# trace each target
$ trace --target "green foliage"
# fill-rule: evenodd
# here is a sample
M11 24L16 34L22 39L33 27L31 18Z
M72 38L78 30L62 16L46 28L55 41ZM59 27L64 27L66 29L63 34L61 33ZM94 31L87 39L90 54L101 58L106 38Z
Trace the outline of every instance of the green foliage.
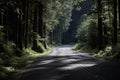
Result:
M51 31L58 25L61 25L59 26L62 30L66 30L69 25L69 23L71 20L71 13L73 4L73 0L70 1L66 0L65 1L59 0L53 1L55 0L50 0L52 1L48 1L50 2L46 4L46 12L45 10L43 18L45 23L46 23L47 29Z
M95 49L93 49L88 45L87 44L85 45L82 47L81 47L80 51L91 53L93 53L97 50Z
M80 25L77 30L77 34L76 37L78 38L78 42L79 46L78 44L79 48L77 49L83 48L84 51L85 47L87 49L88 48L93 49L97 48L97 21L94 17L93 19L93 15L88 15L90 16L84 15L83 16L85 17L85 21L84 19L83 21Z
M107 57L111 57L112 55L112 46L107 46L105 49L100 51L93 56L104 57L104 58Z
M6 77L8 77L10 73L15 71L16 70L12 67L10 67L0 66L0 79L5 80L6 80Z
M76 43L72 49L75 50L80 50L82 46L81 44L77 43L77 45Z
M86 42L87 37L87 33L89 25L90 24L89 19L85 19L79 26L77 30L77 35L76 36L78 39L80 43L82 43Z
M80 5L79 7L78 5L76 8L77 11L80 11L81 9Z
M80 43L82 44L78 43L77 44L76 43L72 49L75 50L79 50L81 52L82 51L83 52L87 52L92 54L97 51L97 49L93 49L85 43Z
M34 39L36 42L36 46L35 51L40 52L38 53L43 53L46 49L45 48L46 44L44 44L45 42L45 38L41 38L37 33L34 33L33 37L33 41Z
M38 52L36 52L32 49L30 47L25 49L24 48L24 52L28 54L29 55L36 54Z
M71 18L72 14L73 6L78 4L82 2L82 1L86 1L84 0L47 0L45 1L46 2L42 1L43 5L45 5L44 15L43 16L43 20L47 27L48 32L49 31L53 31L58 25L60 30L62 32L63 32L67 30L69 25L70 25ZM80 10L80 6L78 6L79 11Z
M5 34L4 31L4 27L2 26L0 26L0 79L4 80L6 76L7 78L9 74L10 73L14 71L15 71L14 67L15 69L16 65L19 65L17 63L18 57L17 59L18 56L24 54L20 52L19 54L15 52L19 52L18 51L15 47L16 46L13 42L7 41L5 40L7 39L4 39Z
M45 39L44 38L40 38L40 36L37 36L37 37L36 41L37 39L38 49L41 50L39 51L43 53L45 50L45 46L44 45Z
M3 71L3 72L7 73L10 72L14 72L16 70L12 67L1 67Z
M120 61L120 55L119 57L120 52L120 48L119 44L120 46L119 42L120 44L119 40L120 42L119 38L120 40L119 35L119 29L115 29L115 27L117 27L120 25L116 23L118 22L119 24L119 16L117 14L119 13L119 11L115 12L114 10L116 9L116 10L118 9L113 6L116 4L111 4L114 2L112 1L108 1L106 2L102 2L102 8L101 6L102 10L102 17L101 15L102 19L102 21L103 33L102 31L103 35L104 48L101 52L100 50L97 54L94 54L100 57L103 57L111 60L115 60ZM114 44L115 38L113 38L117 36L118 37L117 44ZM117 15L117 16L116 18L115 15ZM116 21L116 22L113 21L117 20ZM97 10L97 5L96 8Z
M43 53L45 50L45 49L42 43L39 42L38 44L38 48L39 52Z
M3 26L1 29L0 27L0 35L1 33L0 38L0 59L2 60L2 64L8 64L8 61L11 61L8 59L11 59L14 55L14 48L15 44L11 42L7 41L4 39L4 35L1 34L5 34L1 31L2 28L3 30Z
M98 35L97 30L97 24L95 20L96 19L92 19L91 21L90 19L90 25L89 23L88 31L87 36L88 34L88 40L87 38L88 42L87 40L89 46L93 49L97 47L98 39L97 40Z
M112 47L111 46L107 46L104 51L105 51L105 53L109 55L112 54Z

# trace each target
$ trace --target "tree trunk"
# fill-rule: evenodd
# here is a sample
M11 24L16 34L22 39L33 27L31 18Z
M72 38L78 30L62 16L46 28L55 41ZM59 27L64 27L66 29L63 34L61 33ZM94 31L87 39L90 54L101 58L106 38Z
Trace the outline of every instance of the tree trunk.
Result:
M43 28L44 27L43 24L43 18L42 20L43 12L43 6L39 1L39 35L43 38L44 37L44 33Z
M3 15L1 11L0 14L0 25L3 25Z
M114 9L113 16L114 14L113 21L113 45L116 45L117 43L117 0L114 0L113 9Z
M102 20L102 1L100 0L98 0L98 50L103 50L103 33Z
M103 27L104 33L104 46L105 48L108 43L108 39L107 28L106 24L102 25L105 27Z
M118 0L118 4L119 16L119 31L120 29L120 0Z
M28 32L29 29L28 24L28 12L29 6L29 2L26 3L25 14L26 15L25 22L26 23L25 26L26 26L25 33L25 48L29 47L28 46L28 39L29 41L28 36L29 35Z
M18 39L18 46L21 51L23 48L23 31L22 18L23 18L22 15L23 15L22 10L22 2L20 2L20 7L18 8L20 8L19 21L19 28L18 32L19 30Z
M33 41L33 45L32 49L35 50L37 50L37 46L38 48L37 44L36 35L37 37L36 33L37 35L37 7L35 7L34 13L34 17L33 28L34 36L33 34L34 38Z

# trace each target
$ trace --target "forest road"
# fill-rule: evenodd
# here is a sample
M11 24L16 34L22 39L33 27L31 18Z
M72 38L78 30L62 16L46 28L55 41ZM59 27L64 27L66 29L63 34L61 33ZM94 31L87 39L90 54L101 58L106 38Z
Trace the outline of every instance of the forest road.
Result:
M105 60L91 56L87 53L83 53L76 51L71 50L72 46L66 45L65 45L58 47L54 48L52 52L50 54L37 58L32 64L29 68L27 68L25 73L23 73L19 80L120 80L120 64L119 64L115 62Z

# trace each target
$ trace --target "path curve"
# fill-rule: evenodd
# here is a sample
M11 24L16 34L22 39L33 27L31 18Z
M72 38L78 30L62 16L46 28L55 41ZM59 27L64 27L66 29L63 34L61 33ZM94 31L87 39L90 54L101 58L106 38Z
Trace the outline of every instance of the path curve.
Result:
M21 78L18 80L120 80L120 66L119 64L114 62L108 61L101 59L99 59L89 55L88 53L79 53L81 52L71 50L72 46L68 45L64 45L53 49L53 51L48 55L41 57L37 58L32 64L26 71L26 72L22 74Z

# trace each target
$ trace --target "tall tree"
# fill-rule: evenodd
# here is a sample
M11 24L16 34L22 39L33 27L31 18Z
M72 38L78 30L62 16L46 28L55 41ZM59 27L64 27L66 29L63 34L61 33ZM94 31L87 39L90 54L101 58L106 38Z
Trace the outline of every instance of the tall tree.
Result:
M103 25L102 20L102 0L97 0L98 4L98 48L99 50L103 50L103 28L102 23Z
M118 6L119 18L119 30L120 28L120 0L118 0Z
M113 45L115 45L116 47L117 41L117 0L112 1L114 2L113 7L113 17L114 15L113 20Z

